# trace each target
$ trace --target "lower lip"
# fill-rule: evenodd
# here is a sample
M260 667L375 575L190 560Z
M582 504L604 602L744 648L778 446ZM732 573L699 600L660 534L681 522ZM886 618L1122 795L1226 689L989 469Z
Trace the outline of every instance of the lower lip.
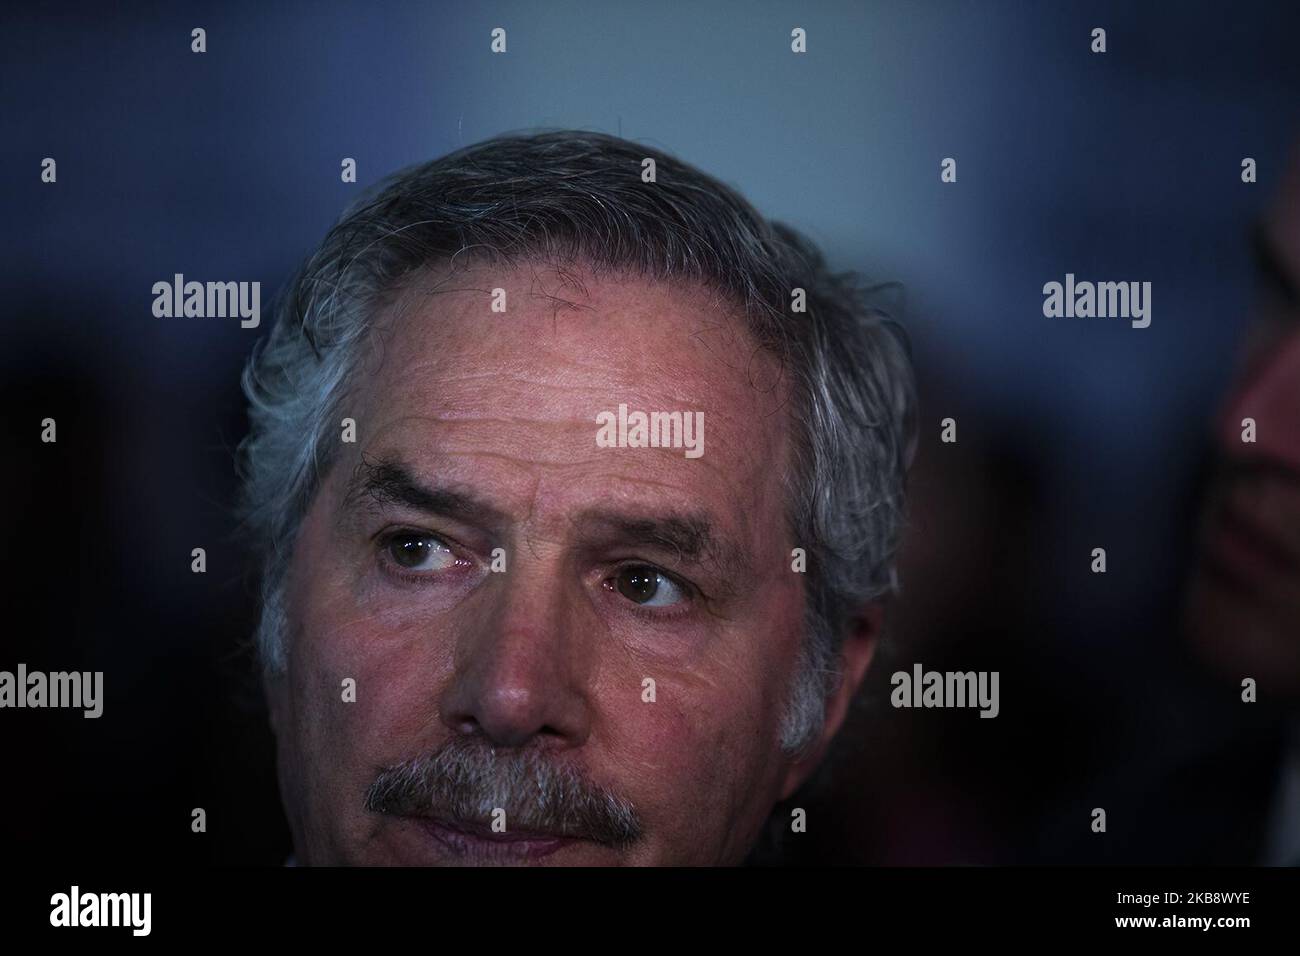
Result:
M507 834L494 834L490 837L477 835L430 818L420 818L413 821L438 843L458 856L506 859L534 859L544 857L578 841L574 838L542 836L511 836Z

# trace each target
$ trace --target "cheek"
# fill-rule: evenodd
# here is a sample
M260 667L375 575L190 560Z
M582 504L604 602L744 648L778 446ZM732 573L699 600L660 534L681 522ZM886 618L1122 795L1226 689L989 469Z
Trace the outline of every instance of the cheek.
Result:
M317 513L304 522L295 559L291 605L296 626L290 650L296 692L294 703L301 731L311 739L314 751L329 755L329 768L317 767L321 774L361 773L369 784L377 768L413 756L430 745L429 728L436 721L437 681L450 666L450 646L437 639L440 628L425 614L403 613L359 589L344 562L329 559L346 551L331 539Z
M317 698L322 706L304 708L315 713L319 749L332 755L340 769L350 767L369 781L377 769L428 751L438 736L437 689L451 665L448 643L436 639L435 629L427 623L409 623L396 627L379 615L358 616L358 608L345 598L336 601L318 600L305 617L294 671L311 685L300 688L302 695Z
M757 677L745 678L729 673L727 681L707 680L698 675L657 678L655 702L643 702L640 695L607 710L611 727L604 746L619 778L614 786L635 802L659 853L681 862L718 859L724 845L746 821L764 813L775 776L771 760L777 715L765 686Z

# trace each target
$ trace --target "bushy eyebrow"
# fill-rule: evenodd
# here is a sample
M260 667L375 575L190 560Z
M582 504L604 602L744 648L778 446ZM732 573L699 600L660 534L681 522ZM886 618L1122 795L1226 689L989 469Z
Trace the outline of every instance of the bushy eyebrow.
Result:
M597 537L605 543L657 549L685 563L714 566L737 589L753 572L753 565L745 550L718 529L708 515L701 512L658 511L641 515L602 507L583 510L574 521L580 536L589 542ZM512 522L508 513L484 501L462 487L453 485L427 485L417 478L412 468L395 457L368 457L363 452L362 461L353 472L342 499L342 511L353 510L367 501L404 506L426 514L450 518L485 530L502 536Z
M744 550L718 531L708 516L698 513L672 513L649 516L633 516L604 509L594 509L583 512L578 519L586 531L594 531L622 543L654 548L674 555L678 560L695 564L713 563L729 579L742 579L752 573L752 565Z
M450 486L429 486L420 482L408 466L394 458L368 458L363 454L362 461L355 470L342 499L344 510L355 508L366 499L382 504L399 504L428 514L447 517L482 528L500 531L508 522L508 515L462 489Z

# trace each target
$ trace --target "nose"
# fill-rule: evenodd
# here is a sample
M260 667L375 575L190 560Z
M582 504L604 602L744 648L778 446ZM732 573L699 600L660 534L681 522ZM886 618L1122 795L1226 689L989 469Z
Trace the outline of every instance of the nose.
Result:
M1225 408L1218 430L1220 443L1231 459L1245 461L1264 460L1300 473L1300 331L1296 331L1276 345L1271 353L1237 389ZM1255 420L1255 443L1242 442L1243 422L1247 417Z
M582 594L562 585L563 575L546 569L525 567L518 561L484 598L492 602L484 615L458 636L454 674L441 696L439 709L444 723L457 733L480 733L495 746L515 749L537 739L547 747L579 747L589 736L591 724L589 676L595 668L590 656L594 649L584 635L594 633L594 622L583 619Z

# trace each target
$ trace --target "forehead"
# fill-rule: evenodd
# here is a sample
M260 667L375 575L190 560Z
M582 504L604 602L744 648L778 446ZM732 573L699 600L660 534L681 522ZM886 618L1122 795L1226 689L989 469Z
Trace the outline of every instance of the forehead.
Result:
M756 349L734 304L715 291L692 282L663 282L625 273L599 274L582 265L553 265L530 260L518 264L495 266L479 261L429 267L403 283L402 293L375 319L382 338L401 346L404 354L384 359L468 370L490 364L501 371L554 369L545 379L552 386L612 391L654 378L718 398L728 397L754 401L754 389L772 391L778 376L774 359Z
M788 442L787 390L779 363L753 343L735 306L715 291L693 284L666 283L626 274L599 274L582 265L559 266L532 261L502 267L479 261L457 266L439 265L417 274L375 319L375 335L356 390L363 452L397 452L414 464L468 479L490 473L504 485L535 486L539 478L560 476L577 498L594 490L583 482L599 482L606 494L630 486L661 486L664 495L756 496L755 504L770 505L785 467ZM693 460L680 448L606 448L597 446L598 415L618 412L621 405L630 412L703 413L703 455Z

